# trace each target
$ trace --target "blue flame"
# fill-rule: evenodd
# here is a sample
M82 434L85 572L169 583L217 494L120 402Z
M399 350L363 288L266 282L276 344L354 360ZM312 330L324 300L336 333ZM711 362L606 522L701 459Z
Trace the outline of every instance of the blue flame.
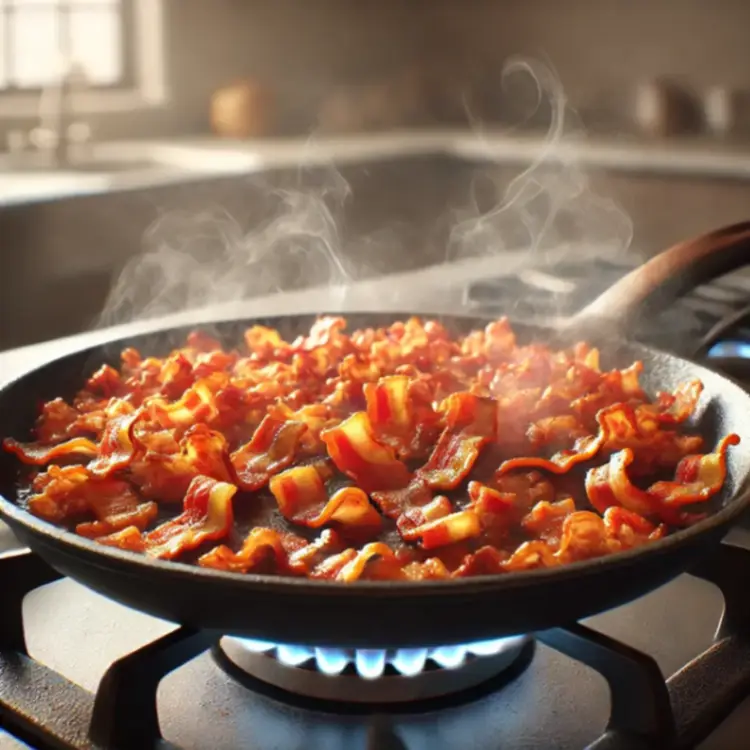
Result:
M315 658L319 670L325 674L332 675L340 674L346 667L350 660L349 656L345 650L332 648L315 648Z
M709 351L707 356L711 357L731 357L750 358L750 344L739 341L726 341L715 344Z
M447 669L454 669L460 666L464 663L468 650L466 646L448 646L432 649L429 653L429 657L440 666Z
M279 661L288 666L298 666L313 658L314 654L313 650L307 647L290 645L278 645L276 648L276 654Z
M392 666L401 674L405 676L416 676L424 670L428 655L428 649L398 649L391 662Z
M367 679L376 679L382 675L385 669L386 663L386 650L382 649L357 649L355 652L355 667L360 677Z
M401 675L409 677L421 674L430 662L444 669L457 669L470 657L479 658L497 655L520 644L524 636L510 637L474 642L468 644L430 648L374 649L315 648L297 645L275 644L265 641L245 639L235 639L250 651L257 653L274 653L279 662L289 667L298 667L311 663L323 674L331 676L341 674L349 665L353 665L359 676L365 679L377 679L383 675L388 665Z

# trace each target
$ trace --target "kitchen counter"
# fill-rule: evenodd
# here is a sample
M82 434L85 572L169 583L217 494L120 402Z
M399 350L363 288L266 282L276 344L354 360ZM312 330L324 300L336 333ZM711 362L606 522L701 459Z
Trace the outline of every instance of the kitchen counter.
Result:
M406 155L437 154L499 164L526 164L538 160L572 162L582 167L649 174L741 179L750 179L750 143L724 141L703 137L648 141L630 136L566 135L559 143L549 144L543 135L522 134L507 130L488 130L474 132L465 130L410 130L365 134L235 141L206 136L163 140L125 141L93 144L92 149L106 158L133 159L151 164L131 169L97 173L49 172L46 179L39 179L38 174L12 170L5 156L0 156L0 206L23 202L50 200L60 197L137 189L301 165L338 164L387 159Z

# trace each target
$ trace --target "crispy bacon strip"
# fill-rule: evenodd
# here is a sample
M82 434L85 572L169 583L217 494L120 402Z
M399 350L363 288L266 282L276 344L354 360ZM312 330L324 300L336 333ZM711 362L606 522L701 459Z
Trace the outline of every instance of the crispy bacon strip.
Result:
M196 548L205 542L226 537L232 529L234 518L232 504L232 499L237 490L236 486L203 476L198 476L192 480L184 500L183 514L161 525L144 535L144 545L146 553L154 557L165 559L173 559L185 552Z
M404 577L401 564L392 550L385 543L375 542L366 545L350 559L346 563L336 574L335 579L347 583L359 580L392 580Z
M329 498L320 471L314 465L292 468L273 477L270 482L270 489L276 500L283 516L294 523L312 528L316 528L328 523L338 523L349 529L361 527L377 529L381 526L381 517L369 502L367 495L358 487L345 487L340 489Z
M400 456L405 458L421 455L425 452L436 435L437 416L426 402L422 402L417 411L413 403L412 389L413 379L406 375L392 375L380 378L377 382L368 382L363 385L363 393L366 403L366 411L375 435L379 441L395 449Z
M105 536L96 537L96 541L100 544L139 553L145 553L146 547L143 535L138 527L134 526L130 526L116 532Z
M138 485L143 495L156 498L161 501L182 500L192 480L197 476L202 475L225 482L236 483L234 469L230 463L228 446L224 435L201 424L197 424L186 431L177 444L170 432L149 433L140 438L147 450L143 456L135 458L129 467L131 478Z
M379 443L375 439L370 421L366 412L357 412L337 426L323 431L320 436L327 448L330 456L338 468L353 479L367 493L404 487L408 484L410 477L407 467L400 461L396 459L392 449Z
M300 438L307 429L307 425L301 422L280 420L268 414L261 422L250 441L230 455L240 485L244 490L253 491L265 486L273 475L288 466L293 460Z
M396 519L403 513L413 508L419 508L431 502L433 495L424 480L415 477L405 488L387 491L378 491L371 493L371 498L382 514L389 518Z
M109 421L102 436L99 447L98 458L88 466L92 474L102 477L109 476L129 465L139 449L138 443L133 432L135 425L142 415L140 411L113 418Z
M197 382L183 393L180 399L172 403L166 403L161 400L152 401L151 406L162 414L169 425L187 427L199 422L208 422L213 418L217 416L218 412L215 401L215 396L206 379Z
M657 517L670 524L685 525L690 521L690 516L676 511L683 505L698 503L708 500L720 490L726 478L726 454L729 446L739 444L739 437L733 433L720 440L715 452L709 454L688 456L681 461L677 468L674 482L657 482L646 490L641 490L630 482L627 469L634 461L633 450L625 449L612 455L608 464L590 470L587 474L585 484L587 496L593 507L603 515L608 508L619 506L645 517Z
M240 551L236 553L223 544L198 558L198 564L203 567L243 573L267 567L271 564L271 570L276 573L293 572L288 562L289 554L303 548L306 544L305 540L293 534L285 534L269 528L257 527L250 531Z
M456 393L448 397L442 407L447 425L427 463L418 472L417 476L425 481L430 488L444 491L454 489L471 471L482 447L495 438L496 432L496 405L491 399L481 398L469 393Z
M407 541L419 541L422 548L427 550L445 546L479 536L482 531L482 526L478 513L472 509L466 509L429 521L413 528L400 528L401 535Z
M134 527L142 531L157 518L158 508L156 502L140 502L140 500L127 483L116 480L107 480L99 483L89 502L90 509L97 517L97 521L80 523L75 528L77 534L91 538L108 535L128 527Z
M17 456L25 463L39 466L47 464L57 459L79 457L92 458L98 455L98 448L96 444L86 438L78 437L56 445L50 445L35 443L21 443L11 438L6 438L3 442L3 447Z

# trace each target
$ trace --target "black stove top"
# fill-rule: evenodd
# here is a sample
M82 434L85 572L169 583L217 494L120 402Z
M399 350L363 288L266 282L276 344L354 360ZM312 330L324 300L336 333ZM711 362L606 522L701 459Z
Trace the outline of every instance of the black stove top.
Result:
M675 748L727 750L746 746L750 727L750 610L745 584L750 578L750 532L738 527L711 561L641 599L578 624L511 640L395 652L385 648L358 652L314 648L314 644L277 644L250 642L190 630L132 611L57 575L31 552L0 554L0 750L148 750L159 747L186 750L345 750L475 750L555 748L559 750ZM750 385L750 274L738 272L696 290L639 331L640 339L687 356L708 357L711 363ZM513 277L481 280L465 289L465 307L481 313L544 316L574 313L629 269L629 262L600 262L529 270Z

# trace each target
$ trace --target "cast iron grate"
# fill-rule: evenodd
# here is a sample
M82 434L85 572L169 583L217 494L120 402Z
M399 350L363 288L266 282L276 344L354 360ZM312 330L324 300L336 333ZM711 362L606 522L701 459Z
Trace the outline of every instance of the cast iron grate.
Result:
M112 663L94 695L29 657L23 635L22 602L27 592L61 577L33 553L23 552L0 557L0 579L3 583L0 623L0 727L40 750L178 750L161 738L155 696L161 678L217 643L218 635L181 627ZM611 715L606 732L588 750L635 750L652 748L682 750L694 747L725 719L750 691L750 601L746 595L746 581L750 579L750 551L723 543L714 554L690 572L716 585L725 597L724 613L713 645L665 681L652 657L582 625L574 624L534 634L536 638L556 650L597 670L608 682L611 693Z

